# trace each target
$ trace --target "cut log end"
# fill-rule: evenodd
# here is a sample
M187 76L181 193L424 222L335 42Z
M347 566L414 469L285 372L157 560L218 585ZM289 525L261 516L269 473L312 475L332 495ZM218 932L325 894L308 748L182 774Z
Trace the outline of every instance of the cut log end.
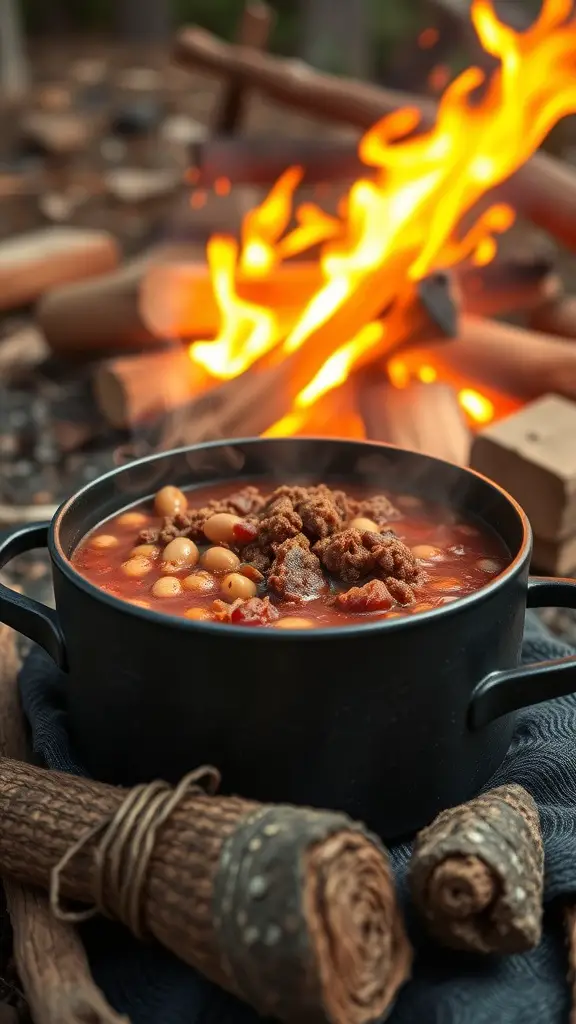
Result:
M304 898L309 931L313 939L323 993L323 1002L329 1021L358 1024L378 1019L391 1007L399 989L410 975L412 954L399 911L391 869L379 850L358 833L342 832L310 850L306 859Z
M537 945L541 936L543 877L543 848L537 807L529 794L519 784L500 787L458 807L441 812L432 824L421 831L416 838L410 869L410 884L414 902L422 914L431 935L448 947L482 953L510 954L525 951Z

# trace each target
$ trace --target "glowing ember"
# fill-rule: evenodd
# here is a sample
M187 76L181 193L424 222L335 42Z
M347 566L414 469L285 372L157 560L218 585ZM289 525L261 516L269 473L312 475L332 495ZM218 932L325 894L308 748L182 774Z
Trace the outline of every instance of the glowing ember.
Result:
M440 101L435 126L418 134L420 111L406 108L380 120L362 139L358 154L372 173L354 183L340 205L338 218L329 217L310 202L293 209L293 195L303 176L300 168L288 168L263 203L244 218L240 248L231 238L213 238L208 245L208 259L221 322L217 338L192 344L190 358L219 381L241 374L263 356L284 357L305 347L325 360L297 395L292 411L267 432L272 434L300 432L310 419L312 407L329 391L340 387L357 367L387 353L399 342L411 336L419 280L469 259L481 266L492 260L496 251L495 236L510 228L514 211L501 204L490 207L462 237L458 232L462 219L488 191L506 179L534 153L552 126L562 117L576 111L576 23L568 23L573 0L546 0L538 22L521 34L499 22L488 0L473 0L472 20L484 49L500 60L499 68L486 83L482 70L470 67L448 86ZM319 244L321 283L305 306L280 319L274 308L239 298L239 278L266 281L283 262ZM427 384L439 375L433 361L422 362L414 374L403 358L388 361L388 374L393 383L403 387L414 376ZM496 411L490 399L470 388L460 388L458 398L469 419L477 423L488 423ZM422 36L421 45L432 45L432 34ZM191 200L197 206L199 192Z

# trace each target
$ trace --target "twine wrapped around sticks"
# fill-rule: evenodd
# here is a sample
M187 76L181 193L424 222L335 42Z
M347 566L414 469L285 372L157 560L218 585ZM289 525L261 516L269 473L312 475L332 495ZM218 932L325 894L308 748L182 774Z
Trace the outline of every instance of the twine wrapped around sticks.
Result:
M129 790L0 758L0 875L50 889L52 905L58 917L77 921L100 911L126 924L137 936L153 938L220 985L251 1004L260 1014L294 1024L367 1024L384 1016L410 973L412 957L386 851L378 839L344 814L283 805L265 805L235 797L209 795L219 782L215 769L201 768L187 776L176 788L156 782ZM63 905L69 899L88 907L73 911Z
M410 865L410 883L413 900L423 916L430 934L442 944L453 948L485 953L509 954L522 952L537 945L541 938L543 905L544 854L538 811L534 800L521 785L509 784L494 789L462 805L441 812L434 821L417 835Z
M201 789L213 795L220 785L220 773L212 766L202 766L186 775L175 789L160 781L138 786L131 790L116 812L81 836L67 851L52 871L50 881L50 903L53 914L60 920L78 923L100 914L120 920L140 940L149 936L143 917L142 892L158 831L188 792ZM61 905L60 888L62 872L87 842L99 836L100 840L94 854L95 872L94 906L84 911L68 911ZM105 895L108 891L109 895L108 906ZM204 779L206 786L199 786Z

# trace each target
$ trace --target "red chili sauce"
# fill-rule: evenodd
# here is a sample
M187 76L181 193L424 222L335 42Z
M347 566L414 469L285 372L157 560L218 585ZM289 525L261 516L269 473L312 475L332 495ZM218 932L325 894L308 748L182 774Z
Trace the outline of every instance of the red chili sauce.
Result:
M378 493L365 496L320 484L313 486L286 485L274 488L221 486L194 490L187 495L175 487L163 487L150 504L137 505L107 520L86 536L72 556L73 567L99 588L137 606L191 619L281 629L355 625L369 620L411 615L449 603L484 586L508 565L511 557L500 539L482 523L463 518L449 508L408 495Z

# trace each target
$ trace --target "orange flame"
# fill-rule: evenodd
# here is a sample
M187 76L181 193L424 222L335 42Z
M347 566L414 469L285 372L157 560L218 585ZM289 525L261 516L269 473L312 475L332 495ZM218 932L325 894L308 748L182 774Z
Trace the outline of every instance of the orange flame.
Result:
M340 386L357 366L385 352L410 333L418 282L430 273L453 266L468 257L480 266L494 259L496 236L509 228L514 218L513 210L501 204L490 207L463 236L458 234L460 223L486 192L506 179L534 153L552 126L562 117L576 111L576 23L568 23L573 0L547 0L536 23L522 34L500 23L489 0L473 0L472 20L483 47L501 63L487 83L481 70L473 67L460 74L442 94L434 127L416 134L422 116L417 109L405 108L384 118L364 135L359 148L360 159L375 172L354 182L340 206L338 218L329 217L312 204L300 205L293 213L294 194L302 178L301 168L288 168L263 203L244 218L240 250L231 239L215 238L208 245L208 259L222 322L216 339L191 345L191 359L221 380L240 374L273 348L286 356L304 347L321 355L324 362L297 395L291 415L302 422L302 413L330 390ZM285 260L320 243L321 285L287 328L271 308L244 301L237 296L239 275L266 280ZM476 422L486 422L493 413L488 399L470 389L461 391L460 403ZM405 379L395 363L388 367L393 380ZM283 421L289 431L290 416Z

